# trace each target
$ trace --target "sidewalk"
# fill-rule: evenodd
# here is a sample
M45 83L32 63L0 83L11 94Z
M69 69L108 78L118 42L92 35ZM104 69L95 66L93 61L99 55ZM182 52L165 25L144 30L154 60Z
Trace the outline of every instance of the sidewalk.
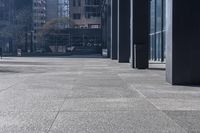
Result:
M109 59L95 58L15 58L11 57L0 60L0 133L200 133L200 87L172 86L165 82L165 70L134 70L130 68L129 64L120 64Z

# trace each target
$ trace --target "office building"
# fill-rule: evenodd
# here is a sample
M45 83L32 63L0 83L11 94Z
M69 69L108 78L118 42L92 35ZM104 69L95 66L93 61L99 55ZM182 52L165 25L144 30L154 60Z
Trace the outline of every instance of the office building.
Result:
M101 27L101 23L100 6L101 0L69 0L70 20L71 18L75 24L77 28L99 28Z
M0 0L0 21L2 21L13 22L14 18L14 1L12 0Z
M67 0L34 0L33 3L33 25L34 35L33 39L35 48L35 50L40 49L45 45L38 41L39 39L38 34L41 29L46 22L54 20L61 18L69 17L69 1ZM61 25L60 25L57 27L66 28Z
M58 18L58 0L46 0L46 19L47 21Z
M102 13L104 17L103 25L104 31L112 31L109 35L112 41L106 43L108 49L110 53L109 57L113 59L117 59L121 63L131 63L132 68L141 69L145 69L149 68L149 61L153 61L157 62L166 63L166 78L169 83L174 84L200 84L200 60L199 62L200 54L200 42L199 38L200 32L200 19L198 16L200 9L198 6L200 3L199 1L194 1L190 2L185 0L180 1L176 0L107 0L102 0ZM112 15L107 15L110 11ZM112 8L105 8L110 6Z
M14 23L15 10L14 1L15 0L0 0L0 49L1 47L4 53L5 53L9 52L13 50L12 45L12 39L7 33L6 35L7 31L6 28L7 28Z
M58 17L61 18L65 17L69 17L69 0L58 0Z
M69 0L46 0L46 11L47 21L48 21L59 18L69 17Z
M38 34L42 27L46 22L47 17L46 16L46 0L33 0L33 32L34 30L33 36L34 50L40 49L42 46L42 44L39 44L39 36Z

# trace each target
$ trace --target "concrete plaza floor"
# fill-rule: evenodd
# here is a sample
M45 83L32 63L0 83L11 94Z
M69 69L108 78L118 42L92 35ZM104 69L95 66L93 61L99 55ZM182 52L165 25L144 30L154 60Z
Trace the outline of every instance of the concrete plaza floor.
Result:
M134 70L130 68L129 64L120 64L109 59L95 58L18 58L11 57L0 60L0 133L200 133L200 87L196 87L172 86L165 82L165 71L161 70Z

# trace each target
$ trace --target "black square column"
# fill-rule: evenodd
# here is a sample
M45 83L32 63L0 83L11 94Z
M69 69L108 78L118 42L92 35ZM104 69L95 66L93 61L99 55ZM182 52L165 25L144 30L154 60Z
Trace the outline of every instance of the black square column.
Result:
M148 68L148 64L149 44L149 24L150 20L149 16L150 8L150 1L148 0L131 0L131 63L133 68L144 69Z
M118 61L121 63L128 63L130 58L130 0L118 0Z
M198 0L191 1L185 0L166 0L167 9L166 32L166 36L167 54L166 67L167 81L172 84L183 85L200 84L200 15L199 17L200 7L199 9L200 1Z
M106 30L107 34L106 32L107 36L106 34L106 39L108 51L108 56L110 59L111 55L111 44L112 46L111 41L111 0L107 0L106 3L107 18L106 21Z
M118 53L117 46L117 40L118 36L117 32L118 24L118 1L116 0L111 0L111 59L117 59L117 51Z

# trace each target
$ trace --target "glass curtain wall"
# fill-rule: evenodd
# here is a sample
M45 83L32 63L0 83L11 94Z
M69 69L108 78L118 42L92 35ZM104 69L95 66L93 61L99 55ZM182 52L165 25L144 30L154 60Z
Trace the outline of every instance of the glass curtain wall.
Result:
M165 62L165 6L166 0L150 0L151 2L151 10L150 14L151 18L150 25L150 60L152 61Z

